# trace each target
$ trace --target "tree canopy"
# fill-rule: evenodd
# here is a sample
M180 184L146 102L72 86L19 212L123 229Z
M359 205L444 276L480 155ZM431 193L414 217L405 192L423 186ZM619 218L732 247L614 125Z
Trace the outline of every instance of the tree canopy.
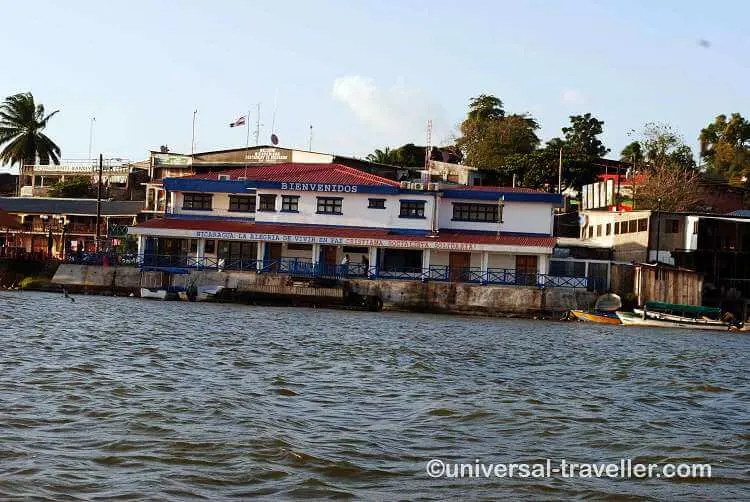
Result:
M636 188L636 203L639 209L654 209L658 207L662 210L672 211L689 210L696 206L700 201L698 188L700 176L690 148L685 143L683 139L671 126L665 124L649 123L644 127L641 139L638 143L644 157L644 163L640 170L642 179Z
M699 136L702 156L706 161L709 171L725 176L730 179L743 176L750 177L750 122L742 117L739 113L733 113L728 119L726 115L718 115L713 123L702 129Z
M58 111L46 115L44 105L34 103L34 98L31 93L20 93L9 97L0 105L0 145L5 145L0 155L0 160L12 165L35 164L38 160L39 164L59 164L60 148L47 136L43 132L49 121Z
M73 177L68 177L63 181L59 181L50 187L48 194L50 197L73 198L83 198L90 197L95 195L95 190L92 184L89 176L71 176Z
M466 164L480 169L494 171L502 178L507 178L511 169L508 165L515 155L529 154L536 149L540 141L537 135L539 124L534 118L526 114L506 114L501 100L495 96L483 94L471 99L467 116L460 126L461 135L456 142L456 146L461 150Z

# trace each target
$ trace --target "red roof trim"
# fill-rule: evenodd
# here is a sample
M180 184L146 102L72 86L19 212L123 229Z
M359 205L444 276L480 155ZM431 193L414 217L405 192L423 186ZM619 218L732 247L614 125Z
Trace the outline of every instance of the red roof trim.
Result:
M212 231L221 232L256 233L351 238L363 238L414 241L433 241L513 246L554 247L556 238L548 236L500 235L490 233L484 234L462 232L453 230L441 230L437 238L420 235L391 234L387 229L326 226L294 225L218 220L200 220L168 218L150 220L135 226L138 228Z

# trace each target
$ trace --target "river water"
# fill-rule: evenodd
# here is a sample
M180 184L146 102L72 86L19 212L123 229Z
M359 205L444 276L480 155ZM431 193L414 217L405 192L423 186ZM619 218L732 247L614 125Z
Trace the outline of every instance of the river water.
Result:
M370 500L506 499L519 500L725 500L750 499L750 335L628 328L536 321L167 302L101 297L15 292L0 293L0 498L162 500L251 498L282 499L351 498ZM552 478L432 479L425 472L426 461L435 458L446 462L485 463L555 461L608 462L631 457L633 462L711 463L712 479L669 480Z

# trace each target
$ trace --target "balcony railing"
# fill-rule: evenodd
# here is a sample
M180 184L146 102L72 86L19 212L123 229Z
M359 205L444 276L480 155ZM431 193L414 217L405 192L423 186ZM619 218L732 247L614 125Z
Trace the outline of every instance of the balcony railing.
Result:
M301 278L338 280L359 278L376 279L407 280L425 282L454 282L479 284L529 286L540 288L555 287L586 288L590 290L603 291L605 287L604 281L599 278L573 277L563 277L546 274L521 272L514 269L490 268L484 271L475 267L464 267L460 268L438 265L433 265L427 268L387 267L370 266L362 263L338 264L313 263L311 260L302 258L285 258L269 260L262 260L239 258L223 258L167 255L107 253L73 253L66 257L66 262L78 264L99 265L138 266L147 271L201 270L234 271L249 271L259 273L271 273L284 274Z

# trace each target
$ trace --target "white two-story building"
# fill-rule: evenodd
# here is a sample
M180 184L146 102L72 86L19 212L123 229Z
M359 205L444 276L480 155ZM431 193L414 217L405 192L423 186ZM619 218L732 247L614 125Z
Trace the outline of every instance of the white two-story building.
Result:
M553 209L562 203L560 195L519 188L449 186L400 183L339 164L276 163L164 180L168 206L166 218L150 220L131 228L129 233L137 235L144 268L211 268L223 270L246 270L364 277L539 285L546 277L553 248Z

